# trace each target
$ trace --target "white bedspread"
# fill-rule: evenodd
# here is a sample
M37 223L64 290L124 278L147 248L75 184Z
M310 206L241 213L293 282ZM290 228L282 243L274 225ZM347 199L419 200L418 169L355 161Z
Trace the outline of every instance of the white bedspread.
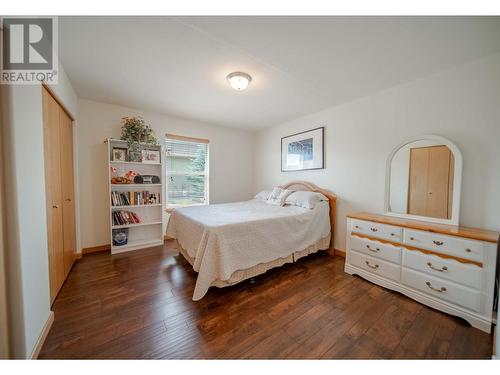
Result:
M177 209L173 212L168 223L167 235L176 239L194 260L193 269L198 272L198 276L192 300L200 300L215 280L228 280L235 271L247 269L259 264L286 257L295 252L302 250L330 234L329 209L328 202L320 202L313 210L295 206L273 206L257 200L241 202L203 206L196 206Z

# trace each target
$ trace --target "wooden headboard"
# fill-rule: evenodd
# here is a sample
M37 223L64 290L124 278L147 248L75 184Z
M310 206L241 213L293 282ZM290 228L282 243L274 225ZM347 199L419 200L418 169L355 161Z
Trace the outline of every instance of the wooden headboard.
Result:
M331 192L325 189L320 188L312 183L305 181L293 181L288 183L281 186L281 188L299 191L307 191L318 192L326 196L329 201L330 213L331 236L330 247L333 248L334 238L334 234L336 211L336 199L335 195Z

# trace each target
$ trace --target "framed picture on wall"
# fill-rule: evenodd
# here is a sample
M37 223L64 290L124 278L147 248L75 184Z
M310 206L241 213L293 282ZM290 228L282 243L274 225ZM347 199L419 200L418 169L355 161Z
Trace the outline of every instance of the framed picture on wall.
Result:
M295 134L281 138L281 171L296 171L301 170L324 169L324 126L311 130Z

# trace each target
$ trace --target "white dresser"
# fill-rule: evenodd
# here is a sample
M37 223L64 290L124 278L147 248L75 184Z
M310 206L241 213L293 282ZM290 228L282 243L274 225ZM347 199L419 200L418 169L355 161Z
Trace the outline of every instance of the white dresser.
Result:
M493 320L493 304L498 233L489 231L416 221L372 214L361 213L348 215L345 271L350 274L356 274L374 283L399 292L426 305L450 314L464 318L474 327L490 333Z

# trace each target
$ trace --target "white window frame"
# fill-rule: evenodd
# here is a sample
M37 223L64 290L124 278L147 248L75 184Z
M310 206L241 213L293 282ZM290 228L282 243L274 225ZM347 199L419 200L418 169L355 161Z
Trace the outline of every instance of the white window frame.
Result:
M168 159L167 152L165 149L165 178L166 176L165 190L166 208L169 209L183 207L202 206L209 205L210 189L210 143L208 139L204 139L175 135L167 133L165 140L176 140L186 142L201 143L205 143L207 148L206 155L205 172L195 173L191 173L179 172L169 173L167 169L168 165ZM168 180L171 175L183 176L196 175L201 175L205 176L205 189L204 196L205 202L203 203L183 204L185 205L177 204L173 204L169 203L168 194Z

